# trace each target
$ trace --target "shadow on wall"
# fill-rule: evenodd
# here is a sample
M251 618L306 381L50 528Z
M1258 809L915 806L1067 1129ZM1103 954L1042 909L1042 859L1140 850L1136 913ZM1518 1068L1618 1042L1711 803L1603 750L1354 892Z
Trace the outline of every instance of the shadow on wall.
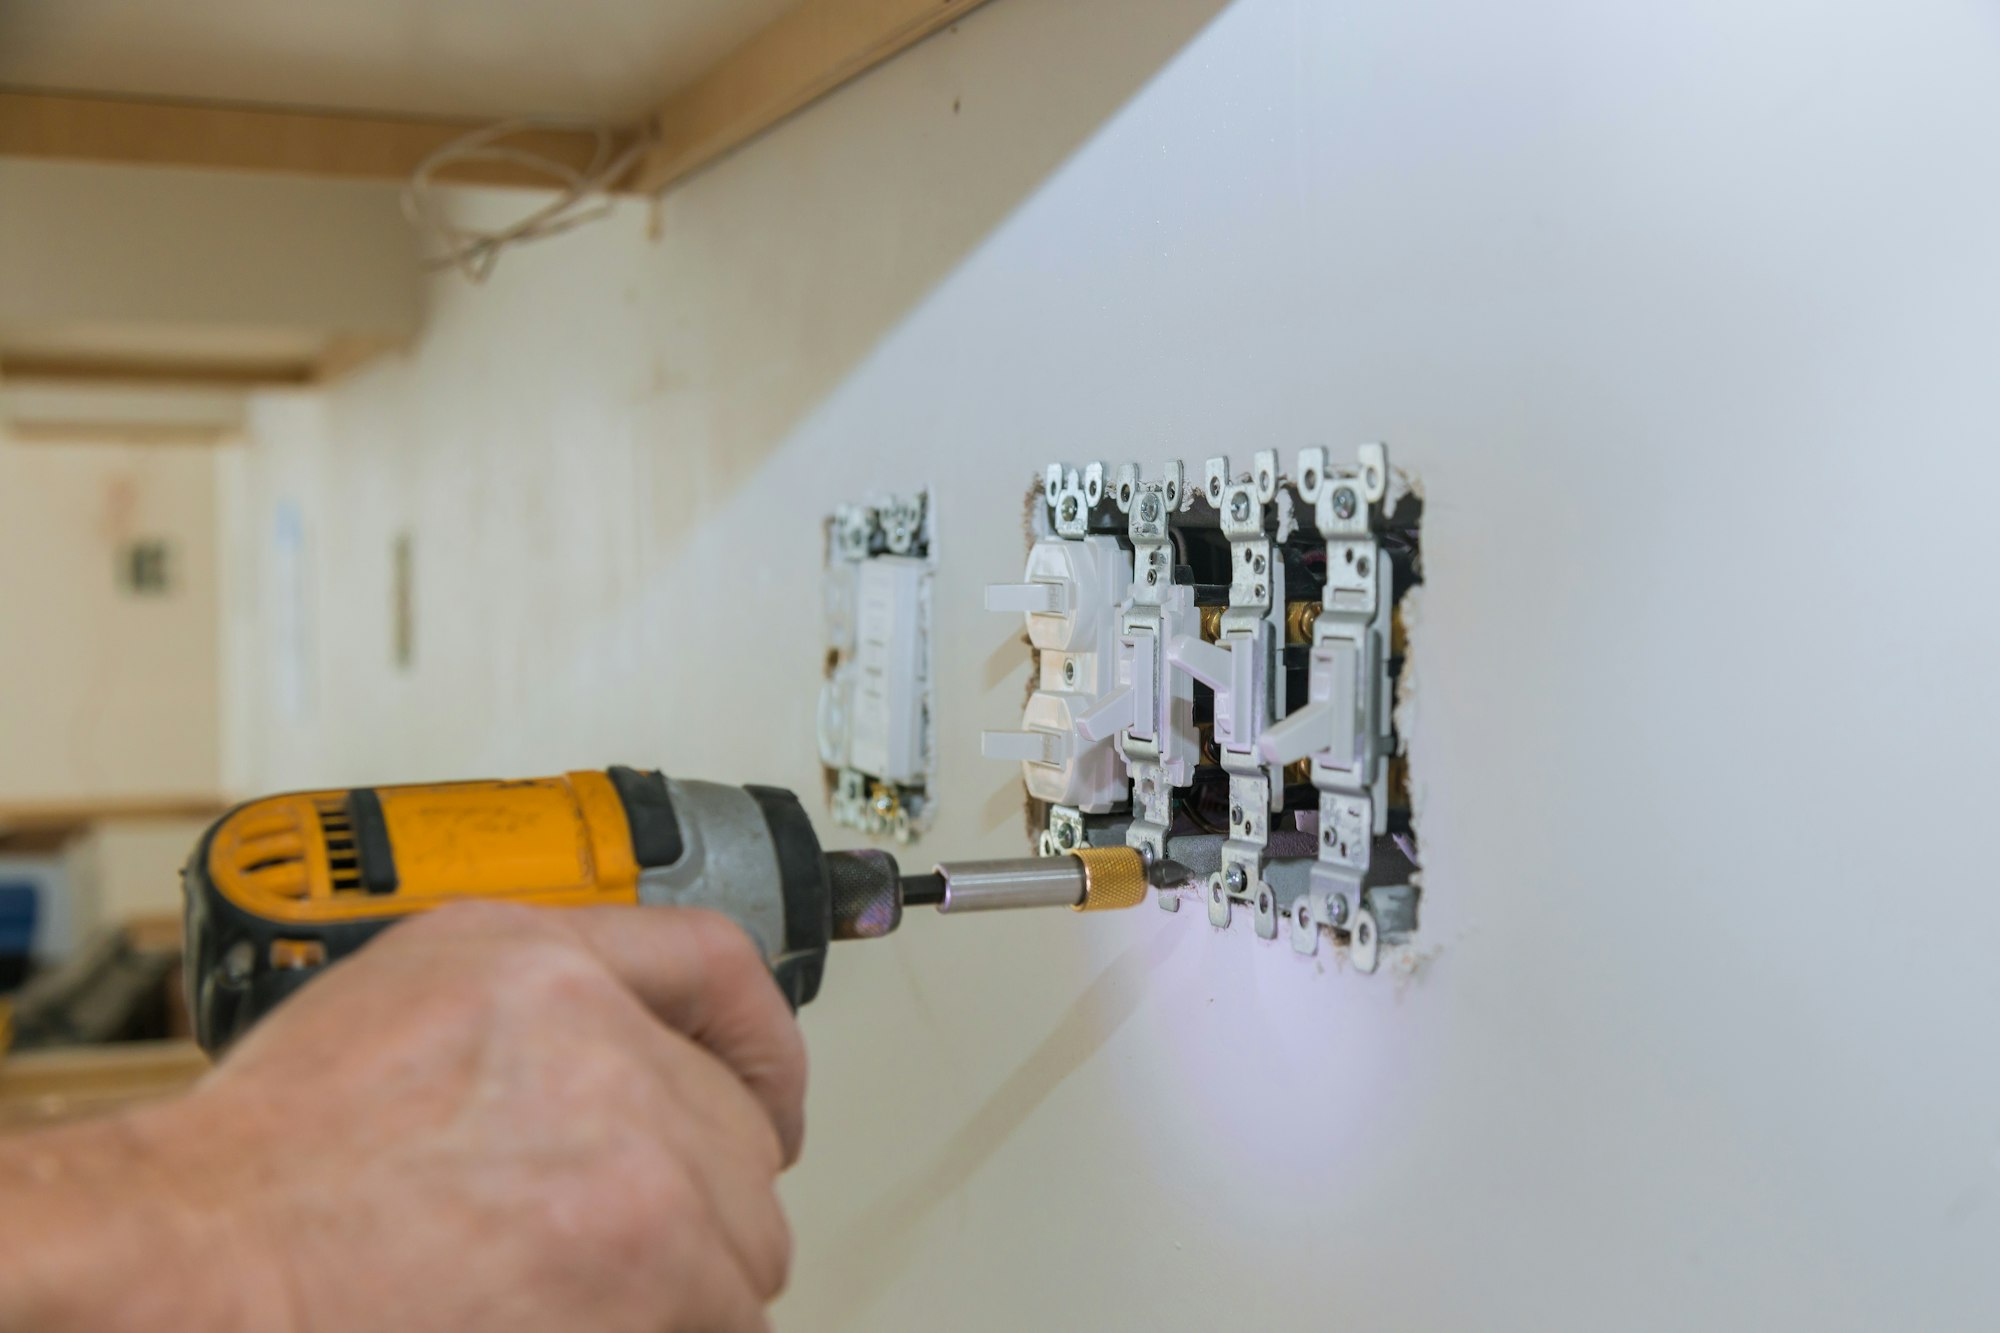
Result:
M664 231L730 285L729 299L692 321L670 289L648 345L656 349L645 410L658 416L656 439L676 439L676 466L656 471L652 496L654 531L677 541L700 511L736 492L878 343L1225 8L1229 0L998 0L691 181L665 199ZM800 200L811 200L817 216L801 223ZM770 217L777 225L745 225L745 217ZM691 479L685 461L695 459L702 475Z
M864 1313L868 1303L890 1288L915 1253L914 1239L941 1203L959 1193L1063 1081L1092 1059L1140 1008L1163 964L1190 935L1168 923L1120 954L1084 991L1042 1042L944 1143L844 1229L840 1243L805 1274L789 1297L791 1308L810 1309L819 1328L848 1327ZM823 1285L807 1287L817 1277Z

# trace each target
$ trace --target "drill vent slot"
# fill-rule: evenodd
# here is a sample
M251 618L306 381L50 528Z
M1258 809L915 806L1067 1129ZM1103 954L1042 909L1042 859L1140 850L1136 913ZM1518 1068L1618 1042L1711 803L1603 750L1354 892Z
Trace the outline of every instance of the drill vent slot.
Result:
M333 799L317 802L320 825L327 852L332 892L336 894L361 893L363 888L357 843L351 819L344 801Z
M243 829L228 855L236 873L246 885L260 892L292 897L303 896L307 890L304 829L296 818L286 812L254 823Z

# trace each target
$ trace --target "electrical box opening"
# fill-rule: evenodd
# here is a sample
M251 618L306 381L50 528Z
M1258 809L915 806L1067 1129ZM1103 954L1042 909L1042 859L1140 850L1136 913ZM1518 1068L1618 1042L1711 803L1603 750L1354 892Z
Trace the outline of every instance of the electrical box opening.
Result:
M1421 876L1405 740L1397 730L1398 696L1409 680L1408 599L1422 581L1420 492L1390 467L1385 446L1370 443L1338 465L1320 448L1303 449L1287 474L1272 450L1257 454L1246 472L1212 457L1197 478L1179 461L1148 481L1135 464L1050 465L1031 502L1031 546L1022 582L989 586L987 608L1023 615L1036 665L1020 730L985 733L984 754L1021 763L1041 854L1121 843L1201 872L1185 899L1199 902L1217 927L1248 910L1258 934L1314 954L1328 936L1364 971L1374 971L1382 945L1415 933ZM1184 894L1161 892L1160 906L1179 911Z

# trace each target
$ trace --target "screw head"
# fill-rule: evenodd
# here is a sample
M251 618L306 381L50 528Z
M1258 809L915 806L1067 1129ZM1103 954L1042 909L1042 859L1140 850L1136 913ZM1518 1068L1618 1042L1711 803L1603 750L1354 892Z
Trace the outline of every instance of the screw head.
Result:
M1067 523L1072 523L1078 518L1079 508L1076 497L1070 496L1064 499L1061 508L1061 519Z
M1140 517L1144 522L1151 523L1156 522L1160 516L1161 503L1158 495L1149 492L1140 500L1139 511Z
M1335 491L1332 501L1332 509L1337 518L1344 520L1351 519L1358 510L1358 497L1352 488L1344 486Z
M1247 493L1239 491L1231 501L1231 516L1235 521L1240 523L1248 520L1251 513L1251 502Z
M1241 865L1230 865L1225 872L1225 881L1231 892L1241 892L1247 886L1247 875Z
M1241 825L1244 821L1244 812L1242 806L1238 805L1231 808L1231 823Z
M1338 926L1345 922L1349 911L1347 901L1344 896L1335 895L1328 898L1328 911L1330 919L1334 925Z
M1146 580L1149 586L1157 585L1158 581L1158 570L1155 568L1148 568L1146 575Z

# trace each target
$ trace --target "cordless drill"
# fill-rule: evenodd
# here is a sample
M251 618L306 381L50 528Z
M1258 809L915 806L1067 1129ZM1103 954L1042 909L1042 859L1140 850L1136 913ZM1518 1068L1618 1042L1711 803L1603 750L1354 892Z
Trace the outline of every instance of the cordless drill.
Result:
M657 772L617 767L550 778L362 788L272 796L237 807L204 833L185 869L186 981L198 1041L216 1053L295 990L395 922L454 901L478 899L557 907L636 904L709 908L732 917L755 940L794 1009L816 996L831 941L883 937L899 927L905 906L933 905L945 913L1037 906L1098 910L1136 906L1150 887L1178 886L1189 872L1171 862L1149 863L1129 846L1087 847L1055 857L940 864L929 874L907 875L881 850L823 852L798 797L780 788L669 780Z

